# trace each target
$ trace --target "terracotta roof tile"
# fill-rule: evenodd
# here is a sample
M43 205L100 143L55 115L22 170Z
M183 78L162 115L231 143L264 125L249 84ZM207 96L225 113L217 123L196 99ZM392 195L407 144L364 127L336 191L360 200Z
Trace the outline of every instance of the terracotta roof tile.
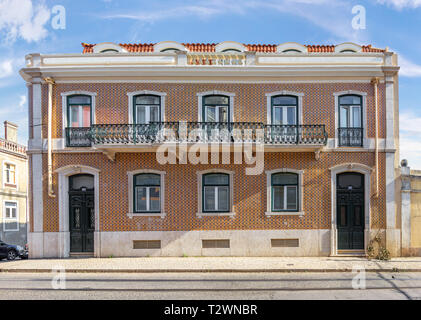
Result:
M335 46L333 45L306 45L308 52L334 52L335 48Z
M216 43L181 43L191 52L215 52ZM154 44L118 44L129 52L154 52ZM245 44L246 49L249 51L267 53L271 53L276 52L277 45L259 44ZM335 52L335 45L305 45L309 53L316 52ZM370 45L362 45L362 52L383 52L386 50L382 49L374 48ZM93 48L95 44L82 43L83 48L83 53L93 53Z

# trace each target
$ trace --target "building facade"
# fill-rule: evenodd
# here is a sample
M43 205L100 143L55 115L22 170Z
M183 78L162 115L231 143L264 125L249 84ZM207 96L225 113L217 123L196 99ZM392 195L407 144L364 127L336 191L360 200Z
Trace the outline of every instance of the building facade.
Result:
M31 257L66 257L85 253L99 257L116 256L294 256L363 255L371 239L380 233L392 256L401 255L401 230L395 182L399 174L398 123L398 74L397 55L387 50L347 43L334 46L305 46L295 43L276 45L246 45L229 41L216 44L182 44L168 41L155 44L83 44L83 53L56 55L31 54L26 57L27 65L20 71L29 89L30 230L29 235Z
M421 170L412 170L408 165L407 160L403 160L401 167L401 196L402 238L402 255L407 256L421 256Z
M2 219L0 230L0 239L9 244L19 245L23 246L27 244L27 194L28 172L28 162L25 147L17 143L17 125L7 121L4 122L5 134L5 138L0 138L0 162L2 167L1 174L0 200L1 208L0 210Z

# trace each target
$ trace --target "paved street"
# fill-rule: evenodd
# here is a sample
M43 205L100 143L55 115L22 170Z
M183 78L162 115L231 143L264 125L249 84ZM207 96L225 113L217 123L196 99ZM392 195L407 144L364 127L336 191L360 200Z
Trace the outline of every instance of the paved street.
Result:
M0 278L0 299L114 299L146 299L150 300L169 299L181 299L185 300L198 299L224 300L229 299L359 299L367 300L374 299L421 299L421 273L366 273L366 290L352 290L352 279L355 275L351 273L164 273L142 274L115 273L111 274L98 273L82 274L66 274L65 290L54 290L52 284L53 274L11 273L1 273Z

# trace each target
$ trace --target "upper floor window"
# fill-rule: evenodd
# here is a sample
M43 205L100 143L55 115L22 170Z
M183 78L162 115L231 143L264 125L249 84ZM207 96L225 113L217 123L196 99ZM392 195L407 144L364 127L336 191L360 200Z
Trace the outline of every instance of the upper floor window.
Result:
M298 174L292 173L276 173L271 175L271 197L272 199L271 208L273 212L292 211L298 211L299 206L298 199Z
M211 122L226 123L230 121L229 117L230 113L230 97L221 95L209 95L203 97L203 118L205 122Z
M344 95L339 97L339 146L363 146L363 135L362 120L363 116L362 97L358 95Z
M68 117L67 115L68 123L68 127L73 128L87 128L91 126L92 120L92 101L90 96L84 95L75 95L73 96L69 96L67 100L68 110Z
M202 210L204 213L209 212L230 212L230 178L229 174L216 173L212 173L203 175L203 190L202 192L203 206Z
M161 212L161 177L159 174L143 173L134 176L134 213L157 213Z
M14 164L6 163L5 162L4 169L4 182L6 186L9 186L16 187L16 167Z
M271 99L271 107L272 125L296 125L298 117L298 98L295 96L284 95L282 96L273 96Z
M161 97L153 95L139 95L133 97L134 101L133 106L134 123L141 124L147 124L151 122L161 122L160 114L161 116Z

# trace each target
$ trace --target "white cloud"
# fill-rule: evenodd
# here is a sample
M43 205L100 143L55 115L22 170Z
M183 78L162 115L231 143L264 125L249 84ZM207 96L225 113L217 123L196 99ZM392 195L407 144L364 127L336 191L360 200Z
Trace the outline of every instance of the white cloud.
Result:
M17 71L17 69L24 65L24 59L20 57L20 59L8 56L2 57L0 55L0 88L4 87L11 86L17 83L21 83L21 79Z
M401 68L400 71L400 76L409 77L421 77L421 65L418 65L410 61L403 57L404 56L399 55L399 64Z
M421 169L421 127L420 125L421 121L421 117L414 114L410 112L404 112L400 114L400 153L401 159L407 159L410 167L414 169Z
M21 109L25 107L27 102L27 96L25 95L21 95L20 98L19 104L19 108L21 108Z
M5 78L13 74L13 60L11 59L9 59L1 62L0 63L0 79L3 78Z
M28 42L36 42L46 37L48 33L47 29L44 27L50 18L50 12L43 2L37 5L33 5L32 0L0 0L0 35L3 41L8 41L13 42L20 38Z
M416 8L421 7L421 0L377 0L378 3L383 4L384 4L395 7L396 9L400 10L404 8Z
M352 4L346 0L240 0L213 0L203 1L181 2L173 1L171 7L167 6L162 8L147 11L143 10L108 14L101 17L108 19L130 19L148 23L152 23L173 18L180 19L185 19L192 16L204 19L222 15L245 14L251 14L259 9L278 12L303 18L315 25L328 31L341 40L360 42L366 40L361 38L364 33L352 29Z

